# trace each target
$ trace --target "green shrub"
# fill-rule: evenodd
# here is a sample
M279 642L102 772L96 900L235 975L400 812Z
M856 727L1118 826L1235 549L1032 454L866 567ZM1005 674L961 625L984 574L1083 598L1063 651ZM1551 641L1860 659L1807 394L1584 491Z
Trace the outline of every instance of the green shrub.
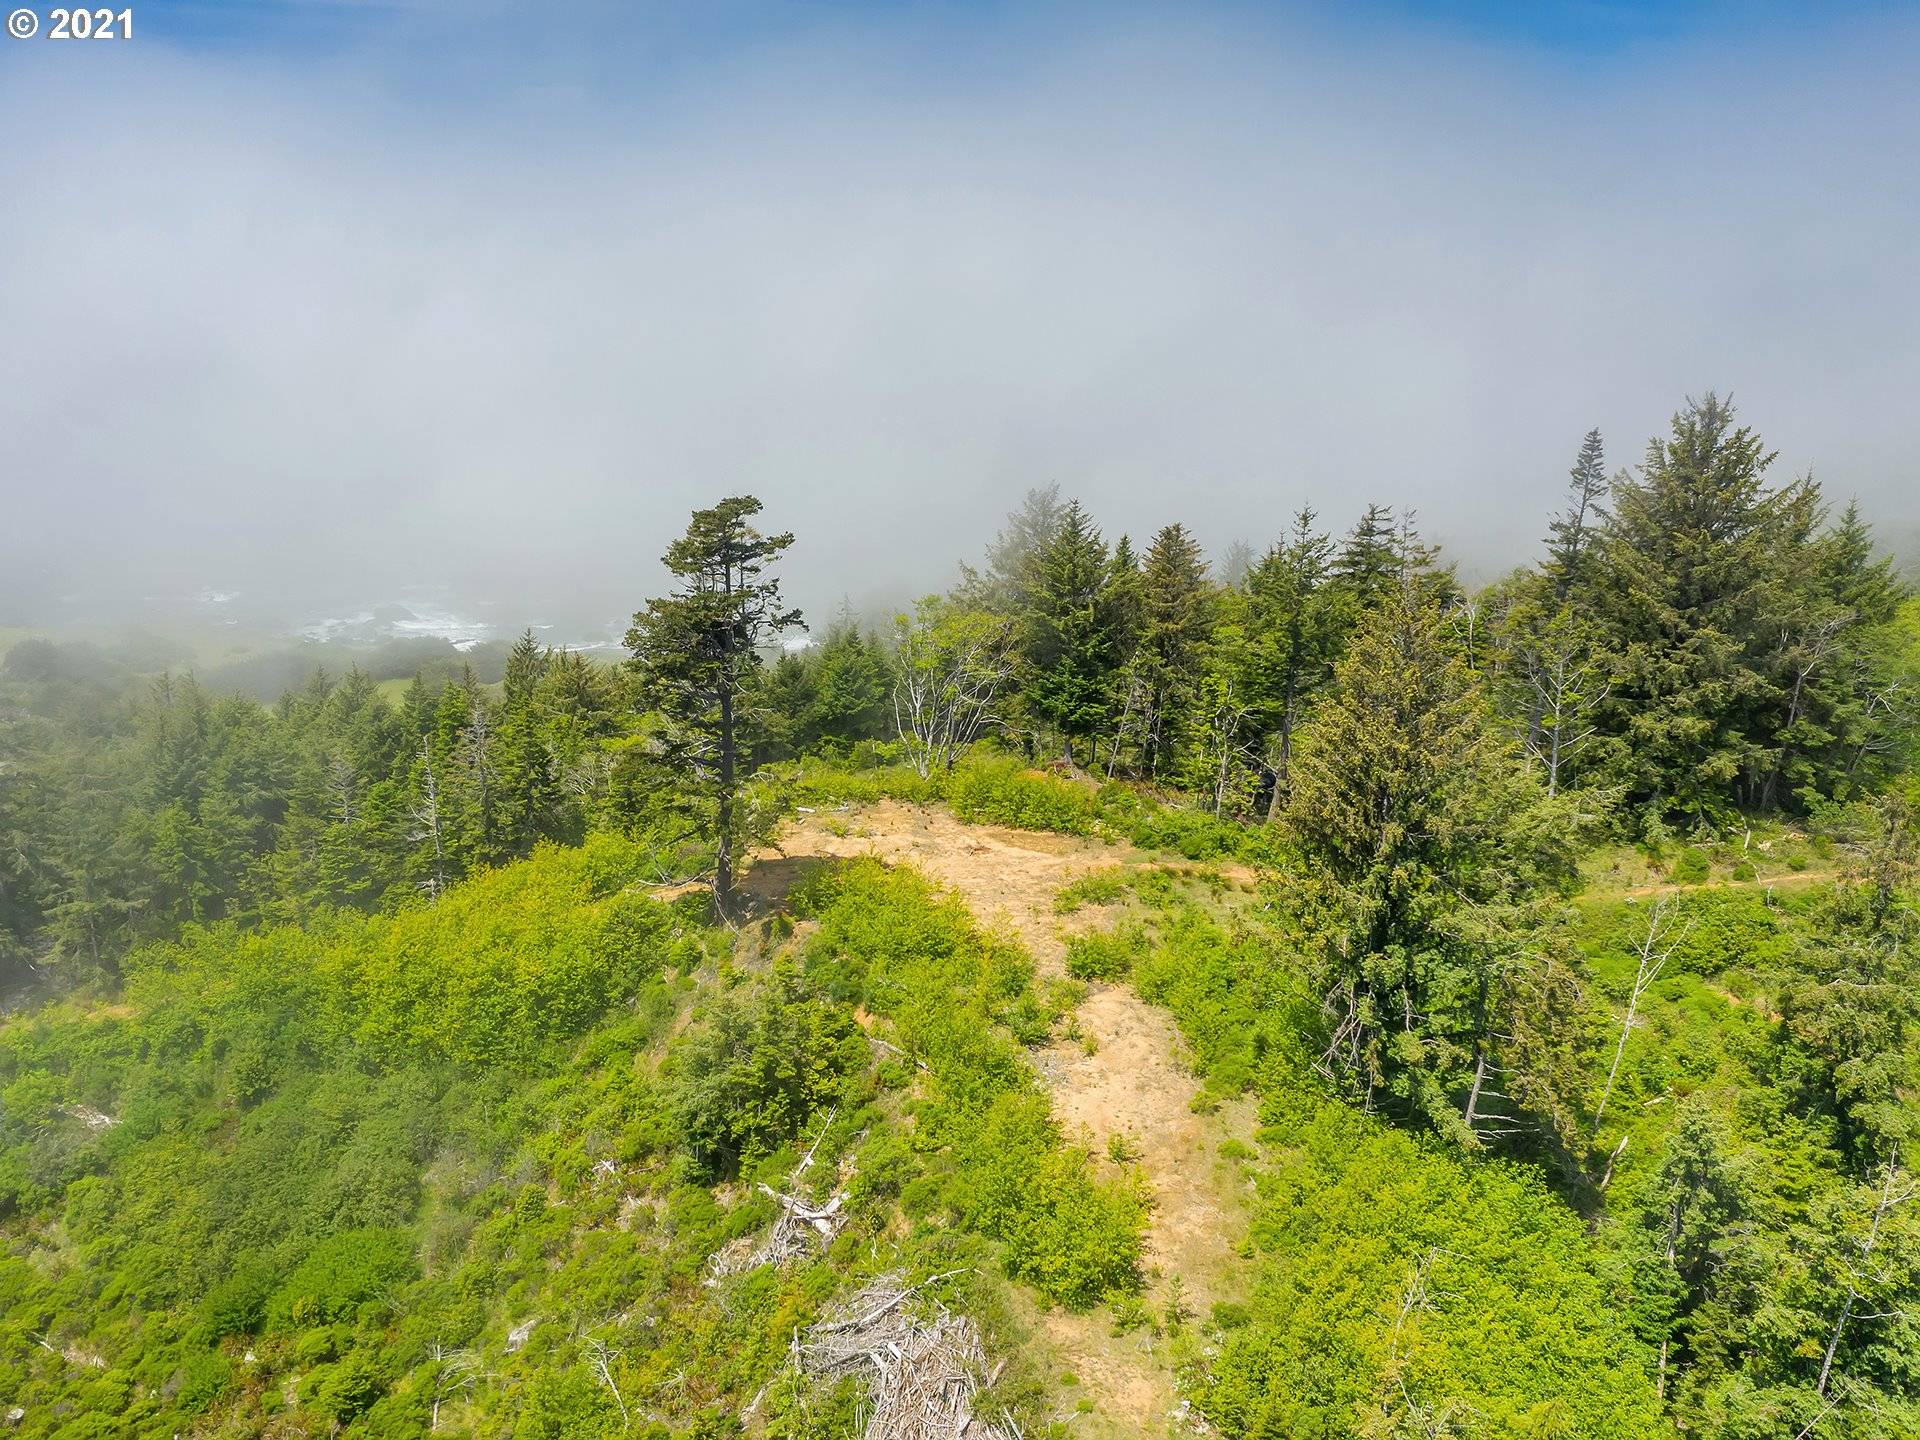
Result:
M297 1364L303 1367L311 1367L336 1358L340 1348L340 1331L330 1325L325 1325L301 1332L294 1345L294 1355Z
M967 823L996 823L1010 827L1075 834L1091 834L1094 819L1092 791L1081 785L1020 766L1012 761L984 758L970 759L956 768L945 784L946 797L956 816Z
M1228 1301L1218 1301L1213 1304L1210 1314L1211 1323L1217 1330L1226 1331L1239 1329L1250 1323L1252 1318L1250 1308L1244 1304Z
M1705 882L1709 877L1711 871L1710 860L1705 851L1697 847L1687 847L1676 857L1669 871L1669 879L1675 884L1697 884Z
M411 1235L403 1230L361 1229L337 1233L315 1244L271 1298L267 1307L268 1320L277 1328L352 1318L361 1302L375 1297L388 1287L413 1277L417 1272Z
M265 1316L267 1302L275 1287L276 1277L269 1265L255 1257L248 1257L238 1264L231 1275L209 1292L203 1307L204 1316L213 1335L222 1336L251 1332L257 1328Z
M374 1361L362 1351L355 1351L340 1362L315 1371L304 1388L307 1403L320 1414L338 1423L350 1421L371 1407L384 1389L384 1382Z
M1127 874L1121 866L1110 866L1088 872L1062 889L1056 897L1053 906L1055 913L1064 915L1073 913L1086 905L1105 905L1115 903L1127 894Z
M1084 1151L1061 1147L1044 1099L1030 1092L1003 1095L977 1126L955 1144L959 1181L951 1193L962 1220L1001 1242L1008 1274L1075 1308L1089 1307L1110 1293L1135 1287L1146 1211L1144 1199L1130 1181L1097 1181Z
M208 1408L225 1393L231 1383L232 1365L219 1351L210 1350L193 1356L182 1369L177 1397L178 1407L189 1413L198 1413Z
M1112 932L1099 932L1071 937L1067 945L1065 963L1068 973L1074 978L1084 980L1115 981L1123 979L1130 973L1135 960L1145 949L1144 934L1136 927L1125 927Z
M725 996L673 1046L666 1072L674 1084L673 1112L682 1145L705 1177L732 1175L745 1163L796 1137L813 1111L840 1093L848 1077L866 1067L869 1050L846 1008L812 994L792 966L781 964L766 981L743 994Z

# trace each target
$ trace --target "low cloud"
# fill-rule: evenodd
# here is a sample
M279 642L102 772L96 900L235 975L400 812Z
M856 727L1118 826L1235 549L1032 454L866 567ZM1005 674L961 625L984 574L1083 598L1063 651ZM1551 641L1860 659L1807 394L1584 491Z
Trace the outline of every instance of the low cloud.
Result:
M1783 458L1898 524L1914 520L1920 272L1915 28L1880 19L1789 43L1694 36L1643 54L1595 58L1425 33L1390 39L1242 15L1092 25L1067 14L957 40L924 24L718 37L629 81L592 44L474 47L425 79L372 32L317 59L146 42L95 65L10 53L0 69L0 324L0 561L42 586L125 605L213 586L245 592L291 616L426 584L536 619L617 615L659 588L658 554L691 507L747 490L797 534L790 588L809 609L882 604L944 581L1029 485L1053 482L1088 501L1111 533L1186 519L1213 547L1274 537L1303 502L1343 526L1368 498L1408 507L1479 571L1520 559L1542 527L1581 433L1602 426L1613 463L1629 463L1687 392L1729 388Z

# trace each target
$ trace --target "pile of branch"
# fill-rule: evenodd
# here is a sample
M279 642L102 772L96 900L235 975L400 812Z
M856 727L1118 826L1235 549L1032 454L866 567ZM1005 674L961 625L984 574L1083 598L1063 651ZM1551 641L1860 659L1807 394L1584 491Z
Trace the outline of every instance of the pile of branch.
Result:
M846 1222L841 1212L848 1195L843 1187L822 1204L814 1204L761 1183L758 1188L780 1205L780 1213L768 1235L758 1243L744 1236L717 1251L708 1264L709 1285L767 1264L779 1264L828 1246ZM792 1180L799 1180L811 1168L820 1143L833 1122L835 1111L830 1111L818 1135L793 1172Z
M866 1383L871 1408L862 1432L863 1440L1023 1440L1010 1414L992 1422L975 1416L974 1406L980 1387L998 1377L998 1366L989 1374L979 1329L969 1317L955 1314L935 1300L916 1308L907 1303L945 1274L908 1287L898 1273L888 1273L868 1283L841 1304L832 1315L795 1340L793 1360L799 1371L825 1386L850 1376Z

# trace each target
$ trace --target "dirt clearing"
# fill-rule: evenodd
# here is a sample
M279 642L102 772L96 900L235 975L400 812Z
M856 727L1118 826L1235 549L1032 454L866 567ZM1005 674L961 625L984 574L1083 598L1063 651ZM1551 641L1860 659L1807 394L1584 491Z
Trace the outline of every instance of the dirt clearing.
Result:
M1122 985L1093 985L1076 1013L1082 1041L1060 1039L1034 1056L1064 1128L1104 1158L1115 1135L1146 1177L1155 1201L1146 1247L1150 1299L1158 1308L1171 1300L1176 1276L1185 1308L1201 1319L1214 1301L1236 1295L1239 1273L1233 1246L1246 1230L1250 1196L1239 1168L1218 1155L1228 1137L1248 1141L1254 1129L1253 1106L1244 1101L1204 1116L1190 1108L1199 1083L1179 1061L1184 1047L1172 1018ZM787 861L763 860L774 883L807 857L870 857L911 866L960 895L982 924L1013 936L1033 955L1041 978L1064 975L1065 937L1101 924L1097 907L1062 918L1052 908L1058 891L1087 872L1123 862L1145 862L1136 851L1073 837L964 824L942 810L885 802L863 809L806 815L782 834L779 848ZM1173 1434L1176 1397L1170 1368L1143 1330L1115 1338L1104 1312L1075 1316L1057 1308L1031 1318L1097 1408L1095 1416L1116 1434Z

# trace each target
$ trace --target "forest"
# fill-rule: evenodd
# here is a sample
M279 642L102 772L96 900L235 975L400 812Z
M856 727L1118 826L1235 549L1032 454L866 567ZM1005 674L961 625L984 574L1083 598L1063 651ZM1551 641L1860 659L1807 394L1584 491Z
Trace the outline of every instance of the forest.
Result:
M1275 514L1270 543L1209 557L1186 524L1117 536L1058 486L1032 490L979 562L882 625L800 615L781 593L782 560L808 543L749 495L717 500L663 546L668 592L638 604L618 664L520 637L493 679L436 658L407 682L316 669L268 703L152 656L48 632L0 645L0 1413L17 1436L882 1437L1521 1437L1883 1440L1920 1431L1920 596L1859 510L1778 471L1761 434L1713 394L1686 402L1632 466L1612 467L1597 430L1576 441L1564 487L1541 486L1539 552L1490 585L1468 585L1409 513Z

